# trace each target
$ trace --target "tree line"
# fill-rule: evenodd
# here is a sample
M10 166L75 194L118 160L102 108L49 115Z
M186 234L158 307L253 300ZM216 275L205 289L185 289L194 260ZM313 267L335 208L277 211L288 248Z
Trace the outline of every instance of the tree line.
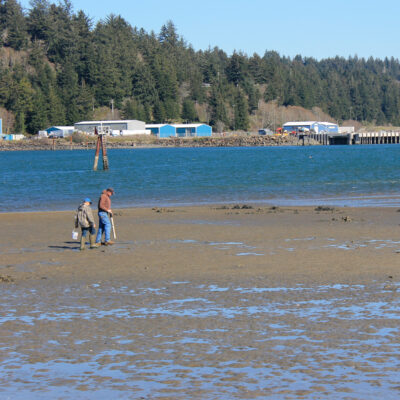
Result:
M55 4L45 0L32 0L30 9L25 11L17 0L0 0L0 37L2 48L0 55L0 108L13 118L13 131L34 133L51 125L69 125L82 120L92 119L100 108L108 107L113 102L121 117L155 123L172 122L204 122L213 125L216 130L248 130L251 118L263 103L273 103L279 106L298 106L310 109L317 107L337 121L354 120L382 125L387 124L400 125L399 107L400 103L400 61L393 58L380 59L351 57L347 59L340 57L319 60L297 56L293 58L282 56L274 51L266 51L263 56L235 52L230 56L217 47L196 51L179 35L173 21L167 21L157 34L130 25L121 15L110 15L96 23L81 10L75 12L69 0Z

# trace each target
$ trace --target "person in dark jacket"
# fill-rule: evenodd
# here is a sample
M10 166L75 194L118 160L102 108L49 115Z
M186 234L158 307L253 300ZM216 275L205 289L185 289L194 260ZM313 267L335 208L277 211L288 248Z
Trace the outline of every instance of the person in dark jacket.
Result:
M104 189L99 199L98 204L99 227L96 239L96 243L100 244L101 242L103 231L105 235L105 245L111 245L115 243L111 241L110 235L111 233L111 225L110 216L112 216L111 201L111 197L114 193L114 190L111 188L109 188L105 190Z
M90 206L91 202L90 198L85 198L78 208L75 218L75 228L81 227L81 231L80 250L85 250L86 238L87 232L89 232L90 248L95 248L99 246L95 242L96 227L94 218Z

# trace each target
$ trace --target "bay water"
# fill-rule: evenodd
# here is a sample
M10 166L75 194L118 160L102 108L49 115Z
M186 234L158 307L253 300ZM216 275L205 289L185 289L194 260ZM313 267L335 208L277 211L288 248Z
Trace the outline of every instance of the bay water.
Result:
M391 206L400 206L400 145L386 145L287 147L194 148L176 148L112 149L108 150L110 170L102 172L100 159L98 172L92 171L94 150L56 151L24 151L0 152L0 183L2 188L0 200L0 212L17 211L74 210L84 197L91 197L95 202L103 189L113 187L117 193L113 198L113 207L155 207L185 205L240 203L275 205Z

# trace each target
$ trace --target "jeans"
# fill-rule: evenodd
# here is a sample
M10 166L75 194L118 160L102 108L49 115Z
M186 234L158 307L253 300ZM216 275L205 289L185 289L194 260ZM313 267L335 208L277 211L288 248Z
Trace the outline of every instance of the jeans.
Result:
M87 233L89 230L90 235L94 235L96 232L95 228L92 226L86 228L85 227L81 227L82 234L83 235L81 236L86 238Z
M99 220L99 226L97 235L96 239L96 243L100 243L101 241L102 235L104 230L105 236L105 242L110 242L111 224L110 219L108 213L103 211L99 211L101 212L98 212Z

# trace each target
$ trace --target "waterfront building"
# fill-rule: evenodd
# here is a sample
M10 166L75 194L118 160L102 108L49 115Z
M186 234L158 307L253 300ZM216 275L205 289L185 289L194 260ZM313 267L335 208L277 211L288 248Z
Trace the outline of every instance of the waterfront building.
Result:
M92 135L94 134L96 127L98 132L103 132L110 135L115 136L119 136L143 134L150 134L150 131L146 130L145 122L137 120L106 120L102 121L84 121L73 124L76 131Z
M176 136L176 131L174 126L169 124L146 124L146 129L150 130L152 134L160 138L165 138L172 137Z
M74 130L74 126L51 126L43 131L39 131L39 137L43 137L43 136L59 138L67 137L73 134Z
M284 132L292 133L292 132L296 133L303 132L313 132L318 134L325 133L339 133L339 128L337 124L329 122L309 121L296 121L294 122L286 122L282 127Z
M212 129L210 125L204 124L199 123L197 124L147 124L145 129L149 129L151 132L153 134L160 138L175 137L208 137L212 136Z

